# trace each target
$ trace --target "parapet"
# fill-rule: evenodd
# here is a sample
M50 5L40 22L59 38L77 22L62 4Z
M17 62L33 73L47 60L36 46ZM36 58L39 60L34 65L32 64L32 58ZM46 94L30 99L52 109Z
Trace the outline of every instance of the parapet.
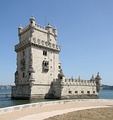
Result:
M55 36L56 39L57 35L57 29L55 26L53 29L49 23L48 24L46 27L41 26L43 25L36 24L35 19L36 18L32 17L30 19L30 24L23 28L21 27L23 26L19 26L18 29L18 35L20 35L24 33L30 29L31 28L36 29L34 30L38 30L45 33L48 33Z
M95 85L96 85L96 82L94 81L87 80L73 79L65 79L65 81L63 81L63 84L76 85L83 85L81 86L92 85L90 86Z

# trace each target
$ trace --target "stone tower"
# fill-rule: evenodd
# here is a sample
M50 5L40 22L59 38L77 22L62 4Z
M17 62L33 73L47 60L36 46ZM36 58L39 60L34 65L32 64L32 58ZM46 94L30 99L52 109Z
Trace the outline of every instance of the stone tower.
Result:
M60 46L57 45L57 31L56 27L52 28L48 22L48 24L45 28L41 26L36 24L34 16L30 18L30 23L24 28L23 29L20 25L18 29L19 42L16 46L15 44L15 50L17 54L17 69L15 73L15 86L12 87L12 98L15 99L22 99L39 98L43 98L47 97L49 91L50 93L51 89L50 87L52 82L56 80L61 69L59 58Z

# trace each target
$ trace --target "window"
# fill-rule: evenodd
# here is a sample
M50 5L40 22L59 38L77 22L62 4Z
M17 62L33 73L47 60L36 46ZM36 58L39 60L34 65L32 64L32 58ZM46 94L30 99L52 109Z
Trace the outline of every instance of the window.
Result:
M78 93L78 91L75 91L75 93Z
M59 66L59 69L61 69L61 66Z
M95 91L92 92L95 94Z
M70 94L72 94L72 91L69 91Z
M22 71L25 70L25 59L22 59L20 62L20 68Z
M25 73L23 71L23 79L25 77Z
M47 56L47 51L45 49L43 52L44 57L45 56Z
M62 77L59 78L62 79Z
M81 91L82 95L84 92L85 91Z
M49 61L45 61L44 59L43 64L43 71L47 72L49 69Z
M90 94L90 91L87 91L88 94Z

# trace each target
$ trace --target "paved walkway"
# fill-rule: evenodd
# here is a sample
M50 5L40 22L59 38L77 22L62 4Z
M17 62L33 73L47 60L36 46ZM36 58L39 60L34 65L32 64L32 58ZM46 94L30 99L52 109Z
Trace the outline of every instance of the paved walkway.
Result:
M96 108L104 108L109 106L93 106L91 107L85 107L73 108L61 110L57 110L49 112L46 112L38 114L30 115L17 119L18 120L44 120L44 119L58 115L59 115L70 112L76 111L89 109Z
M59 115L70 112L82 110L95 108L112 107L113 107L113 100L109 100L97 99L89 100L83 99L85 100L79 99L81 100L67 100L55 101L40 103L35 103L24 105L15 106L8 108L4 108L0 109L0 110L2 114L0 114L0 120L44 120L44 119L58 115Z

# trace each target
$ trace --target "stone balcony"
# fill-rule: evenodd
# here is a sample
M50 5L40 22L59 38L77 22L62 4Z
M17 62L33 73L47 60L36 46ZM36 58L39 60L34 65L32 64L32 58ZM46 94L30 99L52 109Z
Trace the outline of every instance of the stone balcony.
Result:
M18 51L24 47L30 45L39 46L50 49L60 52L61 51L61 47L59 45L53 44L49 42L42 40L34 38L30 38L27 40L25 40L16 45L15 46L15 51Z

